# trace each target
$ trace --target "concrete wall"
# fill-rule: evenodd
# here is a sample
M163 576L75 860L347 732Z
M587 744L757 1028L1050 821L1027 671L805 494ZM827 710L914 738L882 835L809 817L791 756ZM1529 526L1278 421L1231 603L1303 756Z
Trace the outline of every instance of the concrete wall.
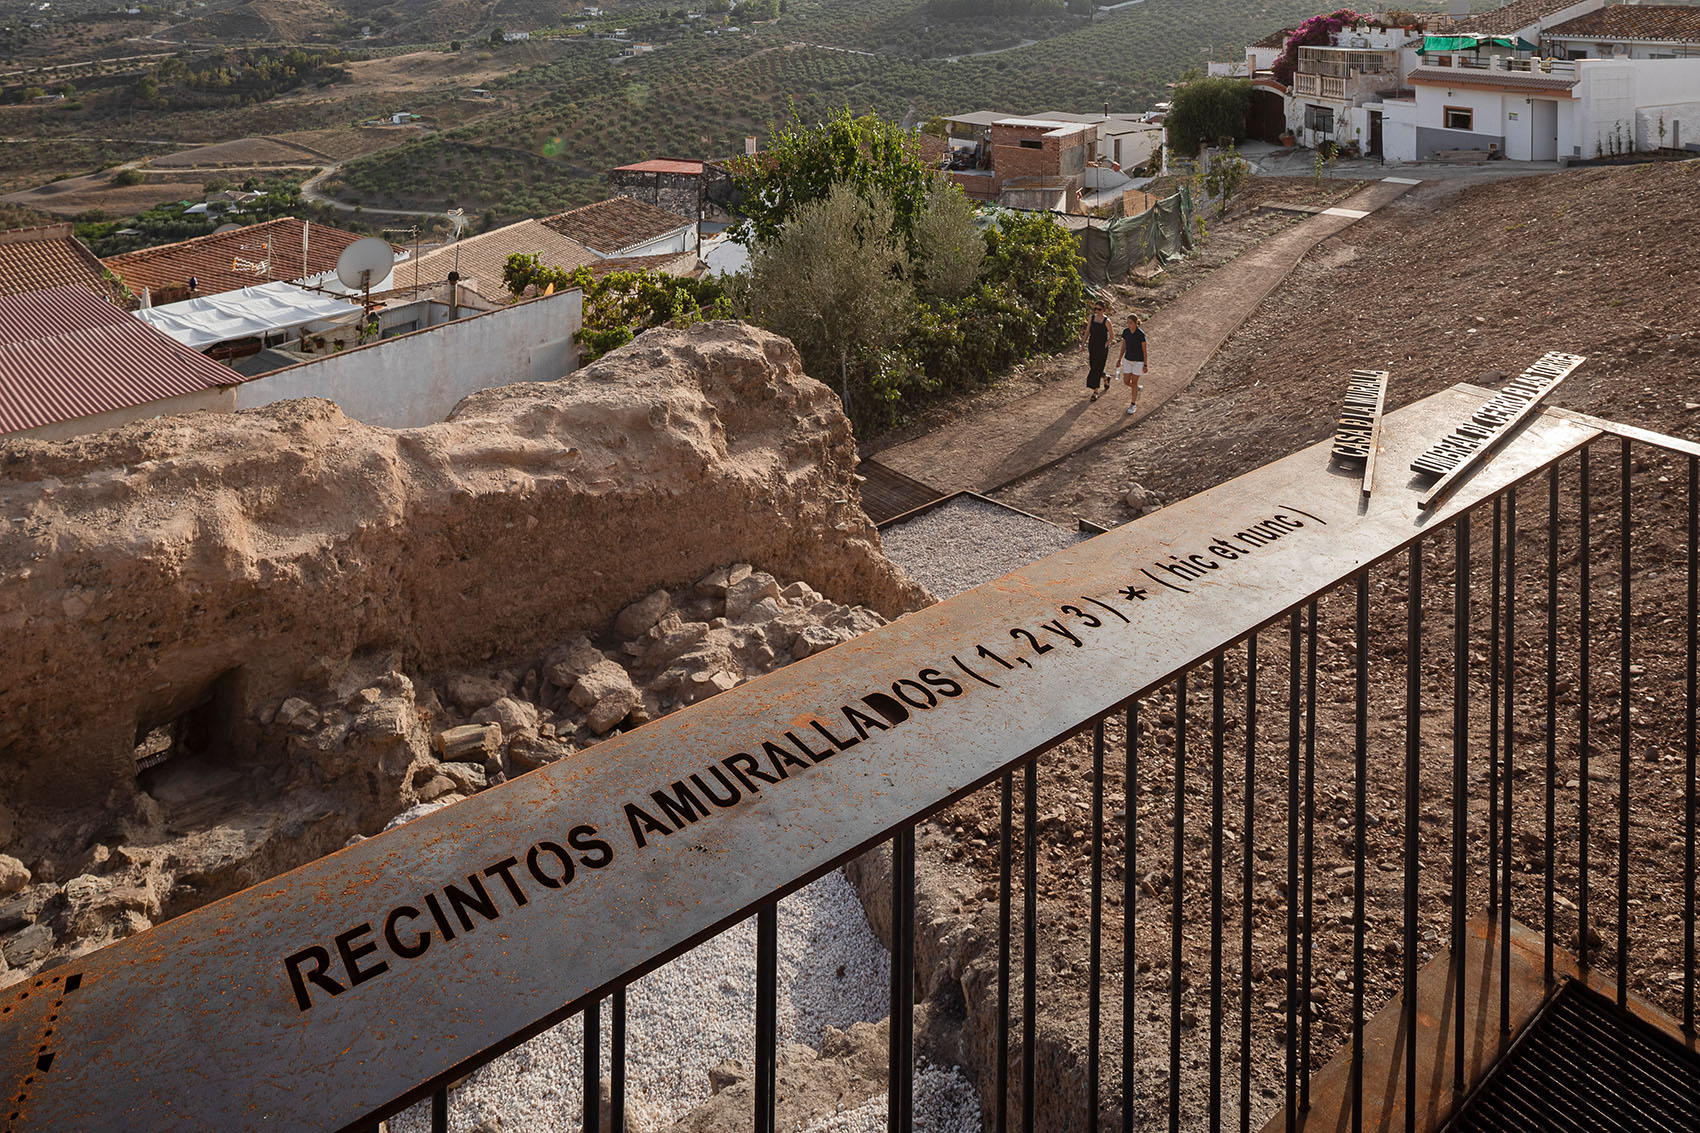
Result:
M345 351L268 374L237 387L235 408L246 409L291 399L317 397L332 401L348 416L372 426L410 428L439 422L465 397L480 390L521 382L555 380L577 368L578 351L572 337L582 326L582 292L573 290Z
M694 222L689 227L622 249L619 256L645 256L669 253L678 253L695 252L698 248L698 229Z
M237 390L241 387L233 385L153 401L72 420L49 424L5 434L9 437L24 437L50 441L61 440L114 428L133 422L164 416L192 413L197 411L232 412L237 406Z

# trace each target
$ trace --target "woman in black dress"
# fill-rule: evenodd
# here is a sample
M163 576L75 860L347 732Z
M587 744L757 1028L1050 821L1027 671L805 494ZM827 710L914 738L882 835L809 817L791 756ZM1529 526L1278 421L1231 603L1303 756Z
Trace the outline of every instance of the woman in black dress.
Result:
M1090 367L1086 382L1088 388L1093 391L1089 400L1096 401L1101 393L1101 387L1106 383L1105 374L1108 351L1108 331L1107 304L1100 299L1094 302L1087 330L1087 341Z

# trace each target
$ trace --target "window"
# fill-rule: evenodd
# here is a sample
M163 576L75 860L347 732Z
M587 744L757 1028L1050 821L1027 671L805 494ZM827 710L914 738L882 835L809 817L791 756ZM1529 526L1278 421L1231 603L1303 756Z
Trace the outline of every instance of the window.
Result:
M1468 131L1473 129L1473 109L1469 108L1448 107L1444 108L1444 128Z
M1305 129L1326 133L1332 133L1334 126L1334 112L1332 108L1307 104L1305 114Z
M1023 139L1019 141L1020 148L1042 149L1043 145L1042 141L1038 140Z

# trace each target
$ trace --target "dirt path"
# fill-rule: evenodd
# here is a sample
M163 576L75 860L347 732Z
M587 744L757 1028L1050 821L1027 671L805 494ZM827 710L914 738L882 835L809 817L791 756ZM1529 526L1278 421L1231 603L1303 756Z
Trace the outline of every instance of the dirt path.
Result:
M1064 383L1023 400L963 418L943 428L874 454L879 463L944 491L971 490L987 493L1117 434L1139 422L1189 384L1217 350L1313 247L1408 191L1417 182L1409 179L1389 179L1369 185L1343 203L1261 243L1252 251L1215 271L1207 281L1147 321L1153 364L1137 414L1127 415L1124 389L1117 383L1097 402L1088 401L1083 384Z

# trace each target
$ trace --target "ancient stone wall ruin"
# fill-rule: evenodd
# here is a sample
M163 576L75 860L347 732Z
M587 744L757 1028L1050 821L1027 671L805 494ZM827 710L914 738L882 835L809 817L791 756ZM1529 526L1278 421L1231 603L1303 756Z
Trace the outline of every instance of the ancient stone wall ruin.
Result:
M102 801L134 791L138 743L160 727L188 728L231 751L251 750L282 699L301 687L336 687L354 667L430 674L509 658L522 669L574 630L601 626L637 597L742 560L842 601L896 614L921 597L883 558L852 486L853 438L832 393L804 375L791 344L753 328L724 323L646 334L640 342L563 381L490 389L465 400L444 424L397 432L363 426L323 401L294 402L236 415L162 419L64 443L12 441L0 452L0 794L52 805Z

